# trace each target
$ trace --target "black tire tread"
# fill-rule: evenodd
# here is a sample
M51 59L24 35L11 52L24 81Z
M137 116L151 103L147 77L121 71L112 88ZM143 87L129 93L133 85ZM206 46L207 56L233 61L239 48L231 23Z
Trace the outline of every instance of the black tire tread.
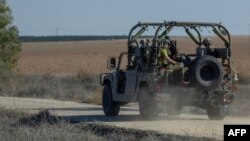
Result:
M120 110L120 106L119 102L117 102L113 101L111 87L110 83L106 83L103 90L102 101L102 105L104 113L107 116L116 116L118 115ZM107 100L109 101L106 101Z

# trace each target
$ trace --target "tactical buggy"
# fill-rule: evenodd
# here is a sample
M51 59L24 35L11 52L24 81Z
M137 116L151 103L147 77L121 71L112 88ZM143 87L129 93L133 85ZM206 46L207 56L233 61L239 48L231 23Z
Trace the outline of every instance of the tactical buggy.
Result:
M228 106L233 100L233 80L236 74L232 66L231 43L231 39L229 31L219 23L187 22L170 21L172 22L154 23L144 23L140 22L133 27L129 33L126 52L122 52L118 57L108 57L107 68L113 71L109 73L104 73L100 75L100 83L104 86L102 98L102 102L103 110L106 116L117 116L121 106L131 102L139 102L139 111L141 116L146 117L151 117L161 113L165 113L171 115L179 115L183 106L195 106L206 110L207 114L210 119L221 120L226 116ZM162 67L158 65L158 61L160 54L160 50L162 46L162 42L166 39L175 28L181 28L195 44L193 48L194 53L178 52L174 59L183 64L184 72L176 71L169 69L162 70ZM210 29L214 36L221 40L223 46L213 48L212 52L204 47L203 39L208 35L202 36L202 29ZM150 36L142 35L149 30L147 29L152 27L154 35ZM178 41L172 39L171 46L178 46ZM182 73L184 73L184 79L188 84L182 84ZM126 67L121 69L121 65L125 58ZM138 41L145 38L151 39L144 42Z

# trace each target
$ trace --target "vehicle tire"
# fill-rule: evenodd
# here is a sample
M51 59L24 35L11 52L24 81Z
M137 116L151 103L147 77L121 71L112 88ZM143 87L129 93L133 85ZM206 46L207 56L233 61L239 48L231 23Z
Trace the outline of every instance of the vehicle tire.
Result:
M139 97L139 112L141 117L145 119L149 119L154 117L155 115L156 117L156 103L154 102L152 93L150 92L148 86L144 86L140 88Z
M191 78L191 83L192 83L199 87L208 89L212 89L217 87L222 83L223 77L223 69L221 64L215 57L206 55L207 56L203 56L198 59L193 67L191 72L191 76L188 77Z
M102 105L104 113L107 116L117 116L120 110L120 106L119 102L114 102L112 96L112 92L110 83L106 83L103 90L102 101Z
M228 112L228 108L224 106L218 107L210 106L206 109L207 113L207 114L210 120L223 120L227 114Z

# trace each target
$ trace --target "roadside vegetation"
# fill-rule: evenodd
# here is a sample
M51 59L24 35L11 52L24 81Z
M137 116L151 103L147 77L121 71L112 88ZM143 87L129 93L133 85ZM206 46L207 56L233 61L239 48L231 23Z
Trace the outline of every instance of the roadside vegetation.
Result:
M101 98L102 88L99 83L99 75L82 72L80 72L74 75L58 75L44 74L22 75L11 75L3 76L0 80L0 96L24 97L39 98L43 98L63 100L70 100L89 103L94 103L101 104Z
M12 25L12 21L13 19L11 15L11 11L5 0L0 0L0 75L7 72L11 72L16 65L19 57L19 54L21 50L21 44L19 41L19 34L18 30L16 26Z
M76 128L72 125L66 122L61 121L60 123L54 125L50 124L45 120L41 120L41 123L36 125L31 126L27 124L25 124L19 123L19 120L30 116L28 114L20 112L14 110L10 110L0 109L0 139L6 141L25 141L29 140L44 141L44 140L51 141L66 141L71 140L80 141L85 140L100 141L105 139L103 138L98 136L89 130L84 131L78 128Z
M83 72L79 72L73 75L67 75L59 74L61 75L51 74L41 74L19 75L2 75L0 81L0 96L15 97L45 98L52 99L74 101L89 103L101 104L102 88L103 88L99 83L99 75ZM250 88L248 85L243 85L241 83L236 85L237 89L234 93L234 101L232 105L230 105L230 115L237 116L250 116L250 112L248 109L250 105L248 101L250 98L249 92ZM196 108L190 113L200 113L194 111L201 111Z
M216 140L211 138L199 137L183 136L171 134L163 134L153 131L145 131L133 129L118 128L118 127L104 125L99 123L71 123L65 120L58 117L49 116L46 112L42 112L36 115L32 115L25 113L19 111L13 110L0 109L0 139L6 141L25 141L29 140L42 141L66 141L70 140L79 141L137 141L163 141L167 140L172 141L184 141L182 140L191 141L214 141Z

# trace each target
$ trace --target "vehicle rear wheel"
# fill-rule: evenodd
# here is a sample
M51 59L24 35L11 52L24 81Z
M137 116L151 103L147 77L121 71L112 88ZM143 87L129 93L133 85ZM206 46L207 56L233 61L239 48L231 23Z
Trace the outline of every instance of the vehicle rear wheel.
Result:
M210 120L223 120L227 114L227 107L223 106L219 107L209 106L207 109L207 114Z
M151 92L150 92L148 87L146 86L144 86L140 88L139 97L139 109L140 115L143 119L144 118L148 119L153 117L156 116L156 105L153 99L153 96Z
M103 110L106 116L117 116L120 110L120 106L119 102L114 102L112 96L112 92L110 83L106 83L103 90L102 100L102 104Z

